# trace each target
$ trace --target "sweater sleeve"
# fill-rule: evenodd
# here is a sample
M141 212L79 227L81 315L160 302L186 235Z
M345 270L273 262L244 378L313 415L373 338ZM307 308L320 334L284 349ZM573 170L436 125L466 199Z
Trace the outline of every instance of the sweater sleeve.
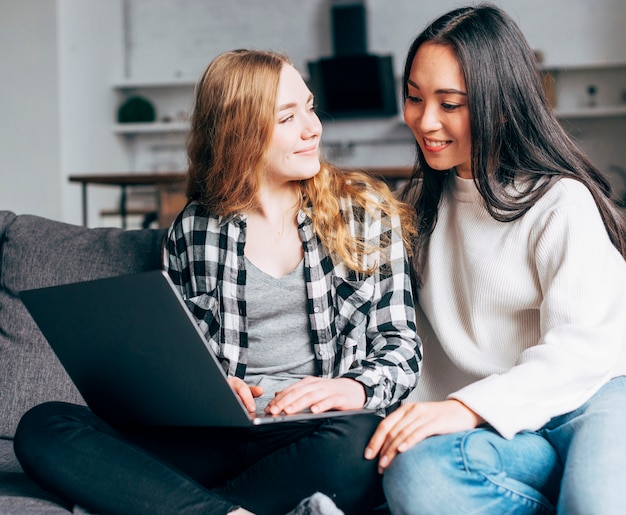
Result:
M539 307L540 319L540 339L536 342L530 342L513 367L503 373L490 375L463 388L449 396L462 402L480 415L504 437L511 438L521 430L535 430L543 426L553 417L576 409L589 399L603 384L616 374L616 364L623 356L623 347L626 340L626 266L622 257L611 243L595 203L584 185L569 183L568 188L571 199L549 210L530 233L528 259L533 262L542 299Z

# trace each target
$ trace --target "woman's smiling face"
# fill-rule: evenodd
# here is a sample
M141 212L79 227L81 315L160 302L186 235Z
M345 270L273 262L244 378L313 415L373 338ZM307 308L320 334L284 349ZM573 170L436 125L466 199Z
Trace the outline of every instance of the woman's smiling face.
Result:
M281 182L310 179L320 170L319 145L322 132L322 126L314 108L314 98L298 71L293 66L285 64L281 72L277 96L276 117L274 130L267 158L269 174L272 180Z
M471 138L465 79L456 56L449 46L428 42L421 45L413 60L407 84L408 94L404 107L404 120L411 130L429 166L437 170L446 170L456 168L457 175L464 178L472 178L471 167Z

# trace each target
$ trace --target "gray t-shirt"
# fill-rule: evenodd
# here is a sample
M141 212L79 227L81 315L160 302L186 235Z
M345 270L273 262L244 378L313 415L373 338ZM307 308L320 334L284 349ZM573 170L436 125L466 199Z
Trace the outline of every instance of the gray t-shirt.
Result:
M258 408L263 407L274 397L274 393L306 376L316 375L316 365L311 336L310 325L306 306L307 300L303 261L288 275L278 278L265 274L246 258L246 300L248 319L248 362L246 370L245 381L250 385L258 385L264 387L264 396L256 400Z

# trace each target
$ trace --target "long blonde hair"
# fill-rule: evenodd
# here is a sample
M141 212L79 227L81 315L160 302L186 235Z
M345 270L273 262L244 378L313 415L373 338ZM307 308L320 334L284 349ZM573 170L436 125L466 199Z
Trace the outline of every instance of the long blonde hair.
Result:
M275 52L239 49L221 54L210 63L196 87L195 100L187 146L188 167L187 198L200 202L210 212L223 216L249 211L257 207L257 194L265 173L266 156L273 134L278 86L283 66L292 64L287 56ZM353 204L373 213L378 210L386 221L392 216L399 216L402 222L404 243L411 250L415 232L414 211L396 200L385 184L364 173L343 171L323 161L320 170L313 178L300 182L301 208L308 208L317 234L329 252L343 260L349 268L361 272L371 272L363 268L361 256L378 249L369 249L350 232L340 205L340 197L350 197Z

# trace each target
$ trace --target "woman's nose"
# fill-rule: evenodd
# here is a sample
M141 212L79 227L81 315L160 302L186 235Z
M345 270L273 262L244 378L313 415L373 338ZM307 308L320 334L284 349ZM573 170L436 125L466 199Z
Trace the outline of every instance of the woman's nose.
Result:
M309 139L312 137L319 136L322 131L322 125L320 120L316 113L310 113L310 116L307 117L302 129L302 135L303 139Z
M422 132L431 132L437 130L441 128L441 122L438 110L436 105L431 104L429 105L425 105L419 119L419 125Z

